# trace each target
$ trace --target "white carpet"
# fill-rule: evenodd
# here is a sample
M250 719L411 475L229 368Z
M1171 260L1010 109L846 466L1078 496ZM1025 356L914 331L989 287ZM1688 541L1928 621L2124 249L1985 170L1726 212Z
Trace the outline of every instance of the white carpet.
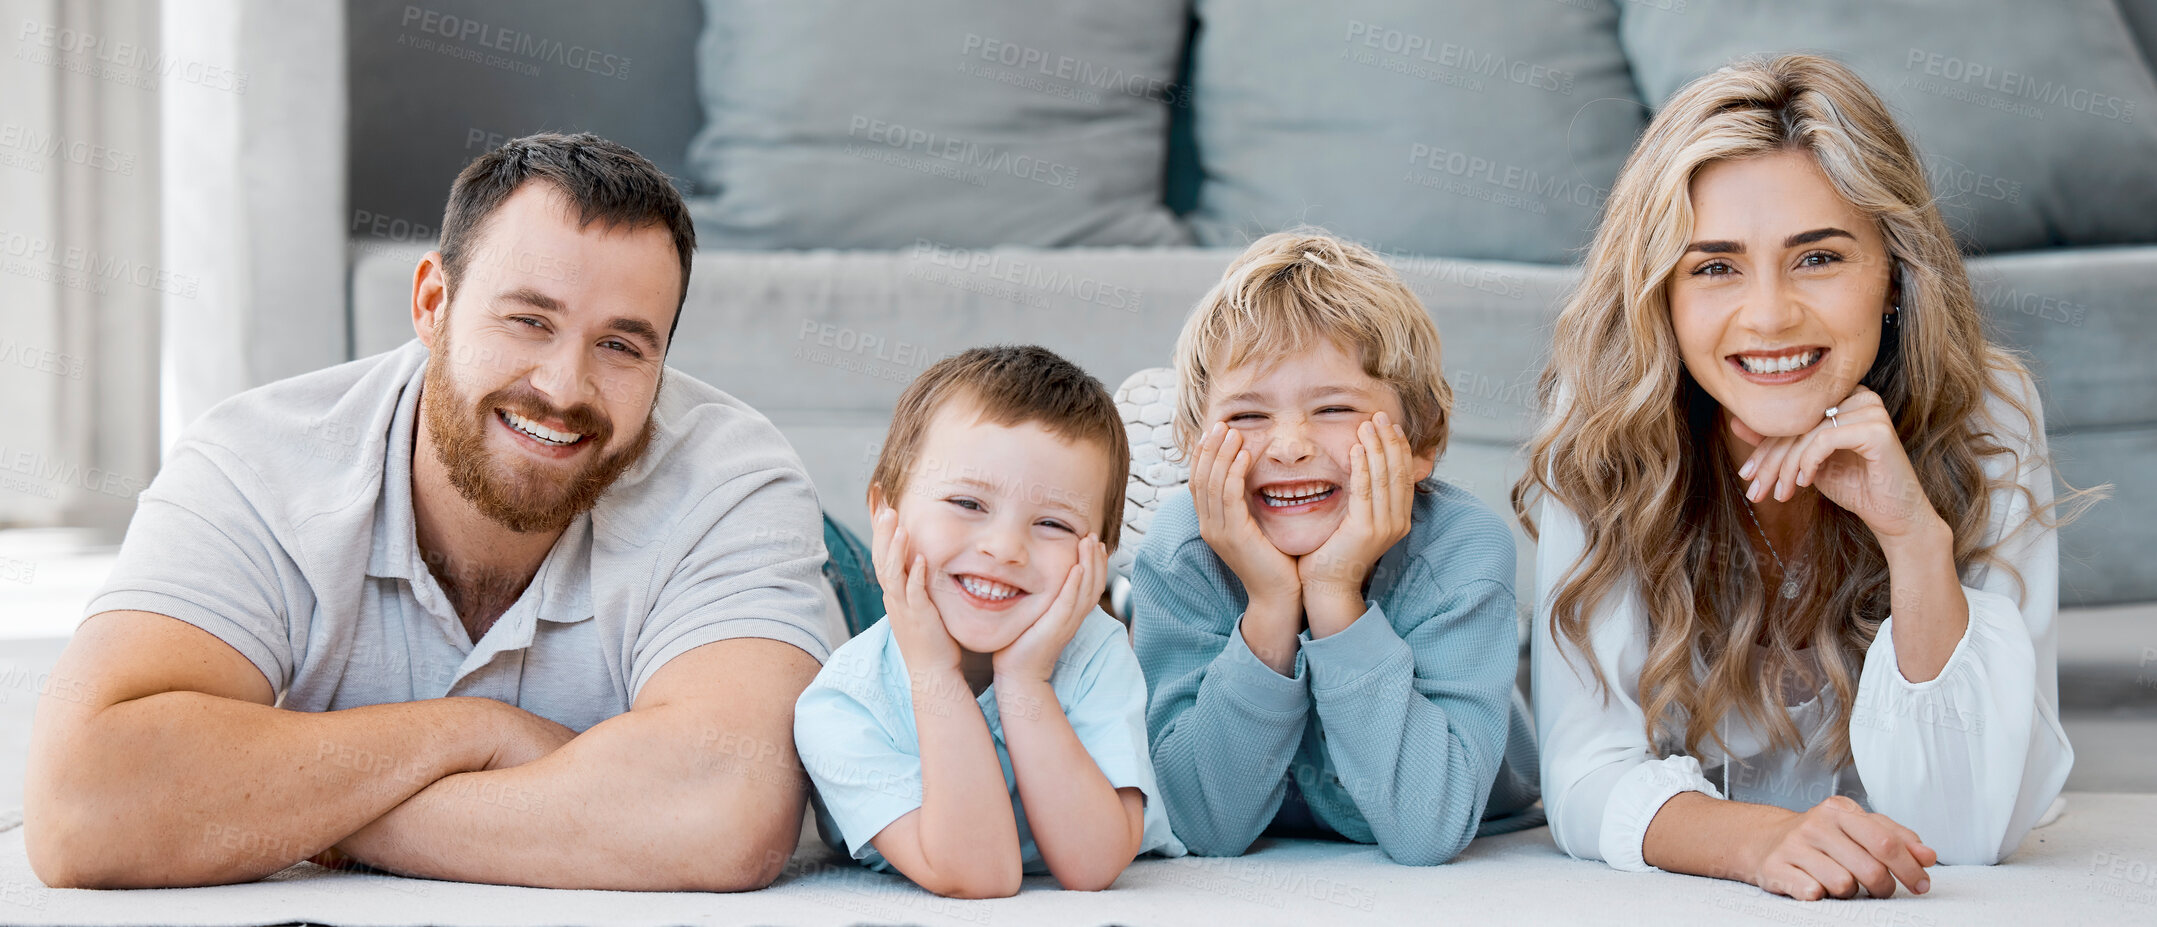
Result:
M1708 925L1762 923L1808 925L2157 924L2157 795L2073 794L2060 821L2035 832L2012 860L1998 867L1937 867L1928 896L1804 903L1774 897L1742 884L1659 873L1628 874L1562 856L1543 828L1479 841L1451 864L1424 869L1394 865L1370 847L1312 841L1270 841L1242 859L1139 860L1106 893L1058 892L1049 879L1032 878L1014 899L957 902L929 895L901 879L834 862L813 839L807 840L777 885L740 895L560 891L463 884L333 872L303 863L258 883L198 889L117 891L44 889L28 867L19 826L0 833L0 923L30 925L122 924L247 925L305 922L333 925L770 924L918 923L923 924L1290 924L1307 927L1354 923L1481 924L1487 923Z

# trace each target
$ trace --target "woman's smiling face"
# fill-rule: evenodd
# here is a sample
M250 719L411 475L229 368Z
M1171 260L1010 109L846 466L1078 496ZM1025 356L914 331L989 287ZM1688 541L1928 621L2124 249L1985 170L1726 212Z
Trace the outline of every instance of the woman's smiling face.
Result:
M1381 410L1397 423L1405 418L1396 390L1365 372L1356 357L1332 341L1323 341L1265 365L1246 365L1223 370L1208 388L1205 422L1223 421L1239 434L1251 460L1245 486L1246 503L1261 531L1284 554L1300 557L1318 549L1333 535L1347 514L1351 468L1350 449L1358 443L1357 428ZM1417 477L1427 476L1435 461L1435 452L1415 456Z
M1724 410L1763 436L1801 435L1822 421L1824 411L1848 396L1870 369L1879 350L1884 313L1891 311L1891 257L1877 223L1839 195L1808 152L1783 151L1763 156L1710 163L1696 173L1690 187L1695 231L1667 286L1673 327L1687 371Z

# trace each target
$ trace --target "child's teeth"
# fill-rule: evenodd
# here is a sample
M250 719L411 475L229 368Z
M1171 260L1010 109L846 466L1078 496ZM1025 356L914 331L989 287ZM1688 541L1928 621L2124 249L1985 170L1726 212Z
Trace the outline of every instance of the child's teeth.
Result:
M1283 507L1296 505L1322 498L1330 494L1335 489L1331 484L1314 483L1287 487L1261 490L1261 496L1267 505L1275 507Z
M1000 600L1012 597L1020 592L1015 587L975 577L960 577L960 583L970 593L981 598L993 600Z

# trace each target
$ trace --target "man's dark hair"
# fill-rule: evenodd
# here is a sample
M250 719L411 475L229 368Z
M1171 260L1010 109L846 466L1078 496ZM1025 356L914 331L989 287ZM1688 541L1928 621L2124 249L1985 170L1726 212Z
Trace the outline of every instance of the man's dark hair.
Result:
M487 219L529 179L550 183L578 208L580 229L598 220L610 227L636 228L654 224L669 230L680 258L682 294L667 338L670 347L679 324L696 244L694 227L683 199L664 173L645 158L625 146L589 133L573 134L541 133L514 139L474 160L456 177L445 212L439 245L446 280L452 289L484 231Z

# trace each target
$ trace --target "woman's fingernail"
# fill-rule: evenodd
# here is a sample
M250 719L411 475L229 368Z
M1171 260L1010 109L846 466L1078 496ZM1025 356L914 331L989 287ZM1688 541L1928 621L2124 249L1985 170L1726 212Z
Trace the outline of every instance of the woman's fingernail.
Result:
M1746 495L1748 499L1757 501L1760 487L1760 482L1756 479L1751 481L1747 490Z
M1741 468L1739 472L1740 477L1749 479L1752 475L1757 465L1757 459L1749 459Z
M1921 894L1929 891L1930 883L1929 878L1921 878L1915 888L1916 892Z

